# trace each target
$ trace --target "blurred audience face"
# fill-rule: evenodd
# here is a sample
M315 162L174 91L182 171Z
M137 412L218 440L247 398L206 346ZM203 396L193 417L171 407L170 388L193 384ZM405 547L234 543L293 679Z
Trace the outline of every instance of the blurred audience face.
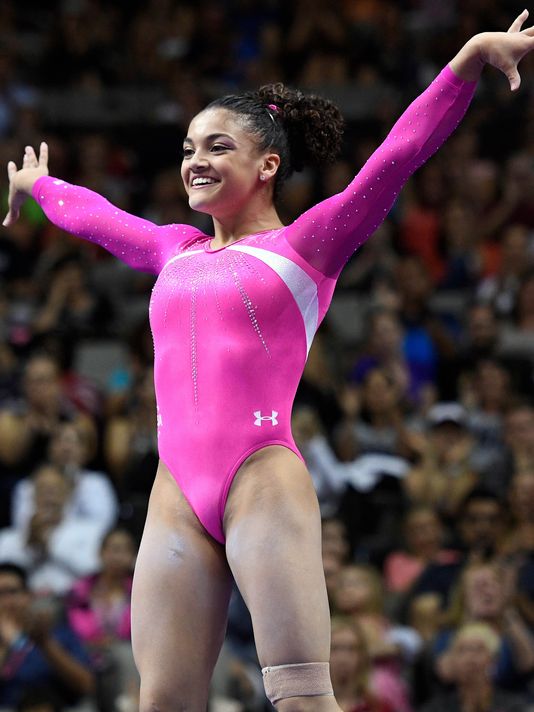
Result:
M503 534L504 526L504 519L502 509L498 501L490 498L471 499L466 505L459 521L459 529L462 540L468 550L493 551Z
M528 405L526 405L509 410L504 418L504 437L506 444L513 450L531 450L534 445L534 408Z
M322 559L328 598L331 604L334 602L336 593L339 574L342 568L342 563L338 557L329 553L323 553Z
M293 411L291 422L291 428L296 443L298 447L302 447L310 440L321 432L321 426L318 414L316 410L310 406L297 406Z
M427 593L416 596L411 602L409 610L409 625L417 631L423 640L428 641L432 640L439 630L440 624L440 614L442 607L441 597L435 593Z
M502 409L505 405L509 398L510 390L510 380L508 372L502 365L495 361L489 360L484 360L477 365L474 383L479 400L479 404L483 407L491 409Z
M497 572L492 566L483 566L474 568L465 572L463 583L464 587L464 596L465 612L468 618L477 620L494 621L498 619L502 613L505 603L505 593Z
M344 614L373 612L381 609L380 579L371 570L366 567L354 565L343 567L338 577L338 584L335 597L335 604L338 611Z
M448 460L451 453L456 451L463 444L467 445L471 441L471 437L468 431L463 425L450 421L444 421L433 426L429 432L429 439L435 454L439 460Z
M350 551L346 528L340 520L336 519L327 519L322 522L322 550L324 556L330 555L336 558L343 563L348 559Z
M381 369L372 369L365 377L362 389L362 404L371 416L375 416L390 413L397 404L398 399L397 395L397 391L393 383Z
M425 307L432 288L429 275L423 262L418 258L409 256L401 258L397 264L396 273L396 285L401 297L401 302L412 304L418 304Z
M124 576L129 574L133 571L136 555L136 547L132 535L127 531L120 528L109 533L104 539L101 550L101 558L102 570L110 574L114 574L118 576Z
M58 402L61 390L58 365L53 359L46 356L42 355L40 356L35 356L29 360L26 366L23 379L24 393L31 408L38 410L49 410L50 406Z
M56 467L47 465L40 468L33 474L35 510L52 521L60 521L62 516L64 507L71 492L69 480Z
M367 644L364 636L357 626L334 619L331 636L331 651L330 664L332 679L340 684L355 678L367 670L368 664Z
M510 502L513 515L518 523L534 523L534 471L516 474L513 479L510 488Z
M523 225L511 225L505 229L502 235L502 271L508 273L517 274L521 274L529 264L528 243L528 231Z
M494 313L490 306L480 304L474 306L469 310L468 319L468 329L470 345L475 348L481 350L491 349L497 341L498 331L498 323Z
M496 165L490 161L477 160L469 164L469 168L466 176L466 185L468 192L473 204L479 208L483 208L493 202L498 192L499 180L499 172Z
M402 329L399 321L395 314L391 312L381 312L372 318L369 342L370 349L374 353L389 355L397 355L401 353L402 335Z
M82 435L76 426L71 423L64 423L59 426L50 443L49 450L49 455L50 459L54 464L63 469L70 466L74 466L78 467L85 463L87 456L87 449L84 443Z
M488 639L492 632L488 631L488 637L484 632L480 633L474 630L470 632L461 632L452 645L453 676L456 683L461 685L468 686L476 685L481 678L485 680L491 679L491 675L496 653Z
M17 624L22 626L31 601L31 595L25 587L22 579L15 572L0 571L0 617L4 618L8 618L17 622Z
M414 554L425 558L434 554L438 551L441 545L443 535L443 531L441 523L435 511L431 508L421 507L409 512L405 521L404 532L406 543L408 550Z

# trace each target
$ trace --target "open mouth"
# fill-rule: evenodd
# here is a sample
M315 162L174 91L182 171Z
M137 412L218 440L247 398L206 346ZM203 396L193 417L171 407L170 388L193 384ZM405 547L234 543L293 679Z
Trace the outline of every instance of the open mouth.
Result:
M200 177L201 176L195 176L191 182L191 188L198 189L205 188L220 182L216 179L211 177L204 176Z

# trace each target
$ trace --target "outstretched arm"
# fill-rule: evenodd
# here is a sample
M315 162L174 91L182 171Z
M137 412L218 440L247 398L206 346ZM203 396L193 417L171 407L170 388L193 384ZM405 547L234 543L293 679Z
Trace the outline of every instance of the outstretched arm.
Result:
M13 161L8 162L8 174L10 182L9 199L9 211L2 225L9 226L17 220L21 205L28 196L33 196L53 223L69 233L100 245L133 268L158 274L177 244L187 242L198 235L199 231L187 225L176 225L160 226L121 210L93 191L48 176L48 146L42 142L38 159L32 147L26 146L22 167L19 171Z
M310 209L287 228L286 237L293 248L317 270L329 277L337 277L343 266L356 249L373 233L386 217L404 183L444 142L460 122L472 98L477 80L484 65L488 63L500 69L509 79L512 90L517 89L520 83L517 65L521 58L534 48L534 27L521 31L521 26L528 15L526 11L520 15L507 32L483 33L472 38L431 84L405 111L381 145L372 155L359 173L346 189Z

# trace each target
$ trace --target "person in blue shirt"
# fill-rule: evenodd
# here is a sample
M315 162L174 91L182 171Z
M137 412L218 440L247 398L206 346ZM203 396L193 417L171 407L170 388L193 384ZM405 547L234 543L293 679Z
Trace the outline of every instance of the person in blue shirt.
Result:
M29 688L46 686L54 690L61 701L69 705L75 704L94 691L94 678L89 659L80 641L71 629L63 623L56 623L50 606L42 606L40 601L33 596L27 585L26 575L23 569L11 563L0 563L0 707L15 707Z

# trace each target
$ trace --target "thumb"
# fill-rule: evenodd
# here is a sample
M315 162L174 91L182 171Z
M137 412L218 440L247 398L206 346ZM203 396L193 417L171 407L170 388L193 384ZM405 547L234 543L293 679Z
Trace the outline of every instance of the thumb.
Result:
M517 67L514 68L507 72L507 77L509 81L510 85L511 91L516 91L519 87L521 82L521 78Z

